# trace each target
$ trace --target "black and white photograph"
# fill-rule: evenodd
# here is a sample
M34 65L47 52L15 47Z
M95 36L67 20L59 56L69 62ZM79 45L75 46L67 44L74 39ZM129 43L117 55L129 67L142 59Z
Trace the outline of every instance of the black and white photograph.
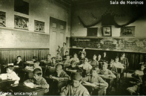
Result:
M146 96L146 0L0 0L0 96Z
M112 36L112 30L110 26L105 26L102 28L103 36L109 36L107 37Z
M121 36L127 36L131 37L135 36L135 26L125 26L127 27L122 27L121 30Z
M45 32L44 27L45 29L45 23L44 22L35 20L34 22L35 24L35 31L38 32Z
M6 13L1 11L0 11L0 26L5 27L6 27Z

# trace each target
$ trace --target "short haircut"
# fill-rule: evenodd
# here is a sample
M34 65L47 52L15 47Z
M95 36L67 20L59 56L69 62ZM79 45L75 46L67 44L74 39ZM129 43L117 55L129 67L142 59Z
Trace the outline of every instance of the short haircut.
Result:
M64 52L67 53L68 53L68 51Z
M41 73L42 73L41 69L40 68L36 68L36 70L35 68L33 72L35 75L36 72Z
M74 80L82 81L80 80L82 80L82 76L80 72L75 72L77 73L73 73L71 76L71 79Z
M115 59L119 59L119 57L117 55Z
M56 61L56 58L54 57L50 58L53 60L54 58Z
M96 71L96 70L94 67L91 71L90 69L90 73L94 72L92 71Z
M18 59L20 57L21 59L21 56L17 56Z
M40 63L40 62L36 60L36 61L33 62L35 63Z
M59 67L63 68L63 65L62 64L58 64L57 63L56 68Z
M121 52L121 57L123 54L127 55L124 53L122 53Z
M103 65L109 66L108 65L106 62L102 62L102 66Z
M37 56L33 56L33 59L37 59Z
M14 70L14 66L7 66L6 69Z
M66 45L65 41L63 44Z

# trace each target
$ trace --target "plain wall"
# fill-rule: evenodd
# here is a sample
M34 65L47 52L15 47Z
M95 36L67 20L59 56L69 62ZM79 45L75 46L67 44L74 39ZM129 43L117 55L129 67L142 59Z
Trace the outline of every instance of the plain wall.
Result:
M70 9L52 0L23 0L29 3L29 15L23 14L24 13L15 12L14 9L14 0L0 0L0 11L6 12L6 26L5 28L1 28L0 26L0 34L4 34L0 36L0 41L3 41L3 45L0 46L0 48L20 48L31 48L35 47L37 48L41 47L45 48L49 48L49 31L50 17L53 17L57 19L62 20L66 22L66 31L64 35L64 41L66 41L66 37L69 37L70 35ZM25 47L22 43L23 46L14 46L17 45L17 41L16 43L15 40L11 40L10 38L16 38L12 35L9 34L13 33L19 36L19 38L23 38L23 33L23 31L25 35L24 36L28 36L26 35L28 32L32 32L32 34L34 33L34 35L30 37L28 37L25 39L30 38L35 40L34 36L40 35L42 36L37 36L41 38L37 38L36 42L40 40L40 41L44 41L45 43L36 44L39 46L33 46L33 43L29 43L29 40L22 42L23 43L25 42ZM16 15L24 17L29 18L29 22L28 29L30 29L25 31L23 30L19 29L17 30L15 32L14 25L14 15ZM42 21L45 22L45 33L43 33L45 38L43 38L43 36L42 34L38 34L34 32L34 24L34 20ZM5 45L8 41L10 45ZM18 31L19 33L19 30L21 34L17 34ZM1 33L4 32L5 32L5 34ZM4 38L7 37L8 37L9 35L9 38ZM46 38L47 36L48 38L47 40ZM16 40L19 41L19 39ZM51 40L50 42L52 42ZM45 40L42 40L43 39Z

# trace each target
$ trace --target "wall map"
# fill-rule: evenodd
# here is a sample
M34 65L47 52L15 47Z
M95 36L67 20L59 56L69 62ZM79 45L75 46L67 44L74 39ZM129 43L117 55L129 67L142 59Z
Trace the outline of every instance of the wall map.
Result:
M70 40L71 47L74 48L84 47L87 48L92 48L100 50L104 50L119 51L137 52L139 52L146 53L146 38L84 38L72 37Z

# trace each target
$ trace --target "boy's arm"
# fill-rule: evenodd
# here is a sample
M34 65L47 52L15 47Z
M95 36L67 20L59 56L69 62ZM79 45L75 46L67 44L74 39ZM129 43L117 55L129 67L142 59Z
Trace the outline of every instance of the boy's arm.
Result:
M62 88L60 94L62 96L64 96L69 95L67 94L69 90L68 87L69 86L66 86Z
M41 80L41 84L40 85L36 85L36 87L39 87L47 89L49 88L49 85L44 78Z
M112 78L116 78L116 77L109 69L109 74Z
M70 77L69 76L66 72L62 72L62 76L64 77L60 77L59 80L60 81L64 81L69 80Z
M96 83L100 83L98 84L106 87L108 87L108 83L104 81L101 77L97 78L99 79L99 82Z

